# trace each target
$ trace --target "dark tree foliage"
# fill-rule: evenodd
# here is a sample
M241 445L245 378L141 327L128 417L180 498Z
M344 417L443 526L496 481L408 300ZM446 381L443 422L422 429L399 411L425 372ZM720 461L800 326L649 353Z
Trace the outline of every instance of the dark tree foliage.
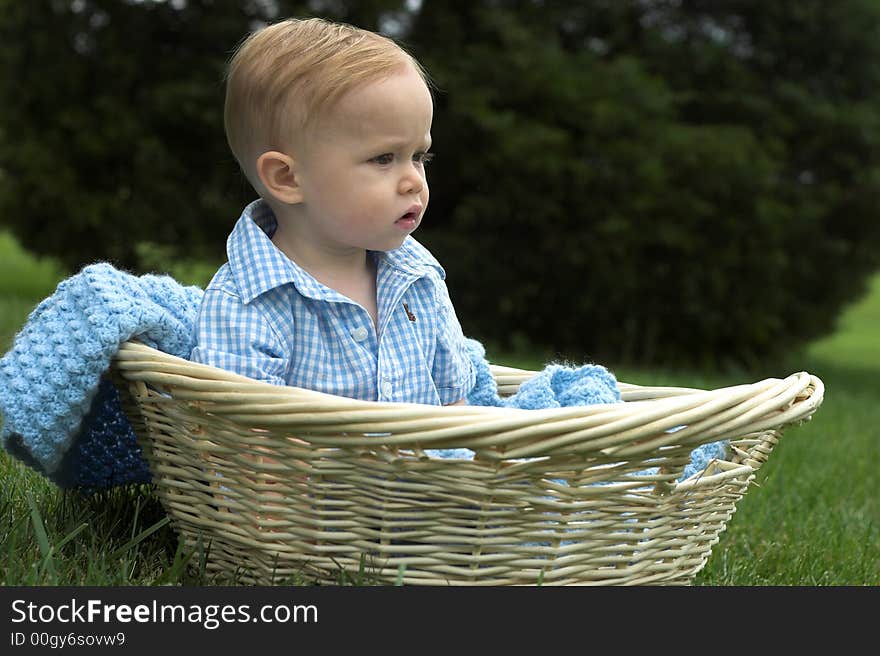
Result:
M208 0L28 0L0 0L0 216L25 246L35 252L54 255L72 270L98 259L136 270L145 267L146 245L159 246L178 256L222 260L226 236L244 204L255 196L227 148L222 123L224 67L233 49L250 29L279 17L313 15L314 11L305 2L223 2ZM328 16L359 22L374 28L389 2L356 3L357 11L346 11L342 3L314 3Z
M863 291L866 277L880 265L880 166L880 4L874 0L590 0L362 1L264 2L92 0L0 0L0 219L33 251L60 257L71 269L100 258L138 271L147 266L150 243L178 256L221 259L225 237L243 205L254 196L227 149L222 129L223 68L231 50L250 28L278 17L320 15L390 32L427 66L437 86L430 210L418 235L447 267L449 285L466 333L495 343L528 342L577 360L718 364L778 356L830 330L841 308Z
M423 238L450 267L450 286L467 332L506 341L519 337L573 358L704 364L751 363L783 354L829 331L843 306L863 292L866 277L880 265L880 167L880 3L869 1L682 1L496 2L425 4L409 35L440 87L434 134L438 156L431 172L432 206Z
M0 159L4 177L0 200L3 220L29 249L58 256L71 269L97 258L128 267L137 267L139 243L150 242L178 246L182 254L196 255L218 247L229 210L242 188L222 134L222 68L226 54L258 14L254 6L216 13L209 2L187 2L184 6L163 2L128 3L113 0L9 2L3 2L0 19L4 36L0 52L0 81L2 144Z

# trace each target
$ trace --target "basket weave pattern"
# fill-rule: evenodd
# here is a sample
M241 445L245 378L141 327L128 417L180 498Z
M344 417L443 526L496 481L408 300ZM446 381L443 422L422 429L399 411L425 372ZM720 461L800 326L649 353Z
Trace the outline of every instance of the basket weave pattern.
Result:
M625 403L545 410L457 406L444 407L364 402L291 387L277 387L171 356L139 344L127 343L114 362L114 374L166 511L189 548L207 548L207 568L243 583L278 584L300 576L320 581L339 581L340 570L366 572L378 582L443 585L688 584L703 566L760 466L767 460L785 427L809 419L823 399L822 381L806 373L718 390L620 385ZM678 483L696 445L729 438L733 455ZM493 366L501 393L513 393L533 372ZM459 447L474 450L474 460L432 458L424 450Z

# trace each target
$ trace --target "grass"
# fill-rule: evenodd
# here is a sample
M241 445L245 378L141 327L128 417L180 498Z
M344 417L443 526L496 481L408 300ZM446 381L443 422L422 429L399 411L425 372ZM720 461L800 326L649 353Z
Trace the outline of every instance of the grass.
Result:
M804 369L820 377L826 386L825 401L810 423L787 432L767 464L760 472L758 494L747 494L697 582L709 584L746 583L756 585L880 585L880 473L877 466L880 453L880 275L873 277L868 295L841 315L836 333L811 345L791 370Z
M880 275L876 276L868 295L842 315L837 332L792 359L787 370L773 373L778 376L802 369L821 376L826 385L826 400L811 422L788 431L757 478L757 487L745 496L695 584L699 585L880 585L880 477L876 463L880 460L880 291ZM6 454L0 451L0 585L211 585L217 582L206 572L204 550L185 551L180 545L157 498L148 485L119 488L89 496L60 489ZM36 302L48 295L66 274L50 260L38 260L23 252L12 239L0 232L0 346L4 353ZM755 373L721 374L666 370L618 369L616 375L627 382L711 388L755 380ZM183 262L168 270L180 280L203 285L211 267ZM539 368L548 358L536 354L497 358L516 367ZM339 585L362 585L372 583L368 566L353 574L340 574ZM290 584L303 584L309 581L292 579Z

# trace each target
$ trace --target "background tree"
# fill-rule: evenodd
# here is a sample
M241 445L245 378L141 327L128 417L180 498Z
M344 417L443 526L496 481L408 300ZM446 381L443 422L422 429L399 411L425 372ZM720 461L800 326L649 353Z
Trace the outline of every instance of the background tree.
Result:
M867 275L877 268L880 225L874 213L880 198L880 95L880 4L871 1L693 2L652 1L567 3L550 1L461 3L455 9L425 2L410 36L441 88L435 125L438 159L432 170L432 207L423 237L452 268L450 283L467 331L505 341L518 337L577 358L718 364L777 356L829 331L842 306L862 293Z
M223 135L224 66L234 47L250 29L280 17L315 13L305 2L214 2L210 0L37 0L26 2L0 0L0 99L0 215L24 245L35 252L55 255L72 270L99 258L133 270L147 267L157 245L171 255L217 260L223 257L225 238L243 204L253 199L253 192L239 172ZM334 16L376 28L380 15L399 6L400 2L352 2L353 9L337 6Z
M867 275L880 265L880 224L874 215L880 196L880 38L880 4L873 0L694 1L652 0L409 2L403 0L280 2L41 0L25 3L0 0L0 217L29 249L58 256L72 269L99 258L141 271L158 246L177 256L220 259L228 230L253 192L238 172L222 133L222 72L230 51L248 29L281 16L316 14L386 31L401 40L424 62L437 84L434 136L438 157L431 170L432 203L419 236L447 266L450 288L467 334L506 345L522 342L549 348L575 360L717 363L777 356L830 330L842 306L862 292Z

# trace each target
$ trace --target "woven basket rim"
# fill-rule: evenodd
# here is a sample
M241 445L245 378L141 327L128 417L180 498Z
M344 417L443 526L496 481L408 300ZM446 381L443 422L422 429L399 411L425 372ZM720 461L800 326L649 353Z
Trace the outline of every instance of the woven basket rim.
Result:
M536 438L548 437L547 448L570 447L582 435L594 438L591 448L602 448L622 456L662 446L666 436L635 444L639 437L685 426L695 434L692 446L750 432L779 428L809 419L825 397L822 380L806 372L795 373L784 379L769 378L753 383L709 390L688 388L625 386L622 394L626 402L534 410L464 405L434 406L409 403L364 401L291 386L278 386L170 355L140 343L128 342L120 348L114 364L120 375L131 383L136 381L159 388L174 388L176 397L207 406L231 420L264 428L279 428L288 425L320 432L348 433L344 438L323 438L325 446L375 443L375 433L386 433L386 426L393 425L397 434L385 440L400 447L417 441L419 447L438 448L449 441L450 433L473 440L473 446L505 445L506 457L531 457L542 454L543 447ZM513 379L520 382L536 372L517 369ZM500 367L499 374L511 378L511 368ZM496 434L494 439L478 437L489 432ZM417 434L417 438L408 439L406 434ZM670 443L683 436L669 437Z
M598 406L581 406L527 410L518 408L462 405L436 406L402 402L369 401L340 396L295 386L280 386L241 375L210 365L193 362L159 350L137 341L129 341L122 344L114 358L114 365L122 371L138 371L145 380L161 378L161 372L150 369L157 361L174 365L175 374L181 378L175 382L183 386L192 381L215 381L219 383L233 383L245 390L267 393L276 398L287 395L296 400L310 399L345 409L374 408L378 405L391 409L433 408L448 414L469 416L475 414L527 414L533 418L536 412L563 415L570 414L572 408L583 409ZM628 404L635 403L645 396L652 402L678 396L695 395L721 396L739 391L761 389L772 383L784 382L787 387L800 385L814 388L809 395L811 401L808 410L813 411L820 405L824 397L824 385L820 378L805 371L791 373L787 378L765 378L754 382L711 389L671 386L649 386L617 381L622 394ZM537 371L490 363L490 369L500 386L511 379L517 384L537 374ZM140 360L145 366L133 365ZM607 407L615 404L599 404Z

